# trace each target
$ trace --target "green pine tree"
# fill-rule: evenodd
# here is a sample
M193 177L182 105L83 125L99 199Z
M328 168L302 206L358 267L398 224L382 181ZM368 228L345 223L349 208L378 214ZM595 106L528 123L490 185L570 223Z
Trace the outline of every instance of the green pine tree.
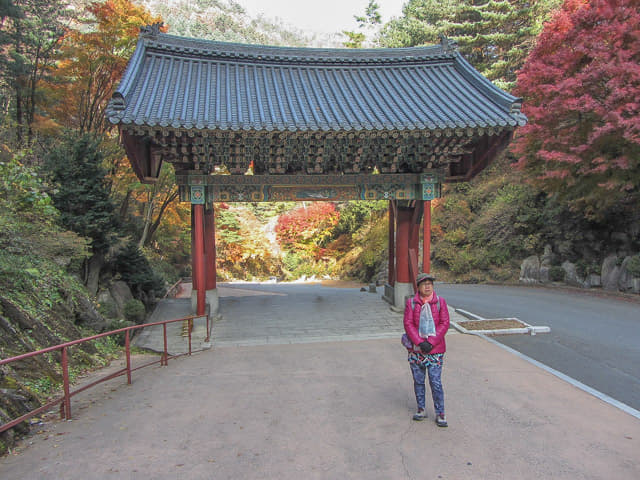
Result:
M380 40L381 45L389 47L404 47L439 43L442 36L457 42L460 51L470 63L484 75L503 89L510 90L514 86L517 72L532 47L544 21L552 10L560 4L560 0L545 0L538 2L519 0L409 0L403 10L403 16L386 24L381 33Z
M80 235L91 239L93 253L105 253L111 245L118 225L113 204L109 195L109 185L106 179L106 170L103 165L105 158L100 146L100 138L89 134L80 135L73 133L69 133L57 141L45 157L45 167L54 186L51 196L54 205L60 212L60 222L62 226Z

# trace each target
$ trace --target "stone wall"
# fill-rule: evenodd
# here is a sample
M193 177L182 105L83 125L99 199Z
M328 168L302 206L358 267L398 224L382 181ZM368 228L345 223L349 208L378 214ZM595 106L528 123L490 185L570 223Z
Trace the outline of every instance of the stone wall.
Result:
M605 290L640 294L640 277L634 277L629 267L633 255L627 255L611 254L605 257L602 262L599 274L590 272L581 274L575 263L564 261L560 265L554 257L551 248L547 246L542 256L533 255L524 259L521 265L520 276L520 283L539 284L551 283L549 272L553 264L560 267L564 270L564 284L585 288L601 288Z

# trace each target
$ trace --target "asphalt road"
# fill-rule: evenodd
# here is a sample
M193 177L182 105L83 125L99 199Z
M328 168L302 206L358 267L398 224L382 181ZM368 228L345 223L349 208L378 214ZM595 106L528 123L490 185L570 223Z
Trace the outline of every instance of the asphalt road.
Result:
M486 318L516 317L531 325L550 326L551 333L535 335L509 335L493 337L498 341L631 407L640 410L640 299L614 296L595 291L540 287L436 284L436 291L443 296L451 306L463 309Z

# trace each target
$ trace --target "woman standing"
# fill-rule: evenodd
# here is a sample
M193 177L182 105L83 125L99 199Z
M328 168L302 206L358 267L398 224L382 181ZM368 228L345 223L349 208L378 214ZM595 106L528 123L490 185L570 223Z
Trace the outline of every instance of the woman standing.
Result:
M427 374L434 404L435 416L435 422L440 427L447 427L444 404L444 394L441 381L441 377L444 355L446 350L445 337L448 330L450 321L446 301L435 294L433 282L435 278L428 274L422 273L417 276L416 282L418 290L413 298L407 300L404 315L404 327L409 340L412 344L408 349L408 358L414 382L414 388L417 404L417 411L413 416L413 420L420 421L426 419L425 406L425 378Z

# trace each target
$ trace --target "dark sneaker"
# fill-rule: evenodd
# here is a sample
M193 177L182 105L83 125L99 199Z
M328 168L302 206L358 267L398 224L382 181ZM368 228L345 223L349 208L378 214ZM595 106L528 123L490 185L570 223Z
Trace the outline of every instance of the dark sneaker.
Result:
M439 414L436 416L435 423L436 423L438 427L448 427L448 424L446 420L446 416L443 414Z
M421 421L427 418L427 416L424 410L422 409L418 409L418 410L413 416L413 420L417 421Z

